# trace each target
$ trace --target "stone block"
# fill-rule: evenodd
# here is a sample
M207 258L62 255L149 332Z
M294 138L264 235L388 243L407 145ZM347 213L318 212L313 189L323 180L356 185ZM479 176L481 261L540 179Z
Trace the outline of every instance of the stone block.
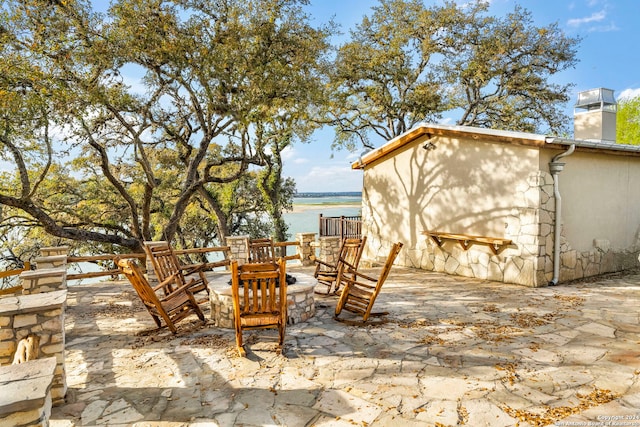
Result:
M0 341L0 358L4 359L5 360L10 360L14 353L16 349L16 346L15 341L11 340L12 341Z
M16 365L0 366L0 420L5 416L22 412L39 411L45 415L50 414L51 406L51 389L56 362L54 358L42 358Z
M16 329L36 325L38 320L36 314L31 313L27 314L16 315L14 319L13 328Z
M67 255L69 250L69 246L56 246L54 247L44 247L40 249L40 255L44 257L49 256Z
M1 329L0 330L0 341L5 341L10 340L15 338L15 335L13 329L5 328Z
M35 258L36 269L46 269L57 268L66 266L67 256L66 254L64 255L49 256L39 257Z
M53 355L58 353L62 353L64 350L64 344L62 343L58 343L60 344L56 344L41 346L41 351L46 355Z
M460 264L458 260L453 256L449 256L444 265L444 271L449 274L455 274L455 273L458 268Z

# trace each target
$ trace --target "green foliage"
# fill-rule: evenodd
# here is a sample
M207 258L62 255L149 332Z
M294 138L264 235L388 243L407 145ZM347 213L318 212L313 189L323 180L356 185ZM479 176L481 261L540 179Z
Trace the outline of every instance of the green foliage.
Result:
M273 229L280 220L278 210L290 203L292 191L261 192L262 169L269 169L269 188L283 184L280 168L272 168L270 160L290 143L308 138L315 125L308 119L324 100L322 79L331 28L311 28L298 0L237 0L196 2L184 0L115 0L104 15L93 12L89 1L11 0L3 2L0 24L0 156L16 166L0 184L1 227L13 230L33 248L54 241L70 244L75 252L89 252L99 247L108 252L139 250L144 239L173 239L181 246L198 246L224 243L224 237L231 233ZM272 144L275 133L285 132L287 144ZM142 76L139 82L124 79L133 69Z
M569 119L562 114L562 104L567 101L570 86L551 83L551 76L576 64L576 46L579 40L568 37L554 24L543 27L533 25L530 13L518 6L506 17L489 16L487 2L478 1L459 6L453 2L427 8L421 0L383 0L351 33L351 40L339 47L335 70L332 76L333 100L326 120L337 128L335 145L351 148L361 145L372 148L371 137L376 136L386 141L406 131L421 121L437 121L446 113L458 117L457 124L510 130L562 132Z
M618 100L616 131L616 141L621 144L640 145L640 96L632 98L626 98Z

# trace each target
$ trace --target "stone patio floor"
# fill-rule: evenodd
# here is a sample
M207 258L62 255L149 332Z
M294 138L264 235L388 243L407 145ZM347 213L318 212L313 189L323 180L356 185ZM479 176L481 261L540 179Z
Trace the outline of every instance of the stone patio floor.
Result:
M234 331L202 323L194 316L179 323L179 333L174 336L165 328L159 331L127 282L107 282L69 287L66 321L66 343L67 403L52 409L51 426L113 425L156 426L465 426L640 426L640 275L615 275L591 281L544 288L531 288L469 279L404 268L394 268L376 303L376 309L390 311L385 323L368 326L354 326L333 320L335 297L317 297L317 315L308 322L289 326L282 354L275 351L275 331L246 332L248 358L240 358L235 350ZM310 268L294 267L290 269L309 272Z

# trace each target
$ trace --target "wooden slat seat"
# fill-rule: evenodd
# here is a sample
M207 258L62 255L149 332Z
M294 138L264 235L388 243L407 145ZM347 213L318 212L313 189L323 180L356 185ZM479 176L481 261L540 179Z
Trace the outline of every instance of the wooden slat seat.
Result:
M173 291L172 286L181 286L187 283L191 283L190 291L195 294L204 292L206 295L198 300L199 303L208 303L209 299L209 293L208 282L205 272L219 266L228 265L228 260L210 263L189 264L189 265L182 264L168 242L164 241L155 241L153 242L145 242L144 247L147 255L151 261L154 271L160 282L165 281L168 277L175 276L174 281L168 282L165 292L169 293ZM196 277L189 277L196 274Z
M326 294L338 294L340 287L340 282L337 281L338 272L342 264L346 263L357 269L363 252L366 241L366 235L361 238L349 238L343 239L336 262L332 263L317 259L313 259L316 266L314 276L317 280L319 285L323 285L327 287Z
M166 280L155 287L151 287L139 266L134 259L117 259L116 261L121 271L127 278L142 301L148 311L159 328L166 326L170 329L172 333L177 334L177 329L175 323L192 314L196 314L200 320L204 321L204 315L200 309L192 293L190 292L191 282L186 283L179 287L175 285L169 286L168 281L175 281L176 275L168 277ZM172 291L164 295L158 295L157 291L171 289Z
M248 263L276 263L277 259L275 253L275 248L273 240L269 238L247 239L247 245Z
M277 328L279 332L279 348L283 345L286 327L287 311L287 303L286 262L280 258L276 264L266 263L251 263L238 266L237 261L232 261L231 265L233 306L237 348L240 355L244 357L246 353L243 343L243 330L273 328Z
M337 319L341 312L345 310L358 315L362 315L362 322L366 322L370 316L379 316L387 314L386 312L372 312L372 308L379 293L390 272L392 265L403 246L399 241L393 245L382 269L377 277L371 276L358 271L352 266L345 263L339 272L338 279L344 286L335 309L335 318Z

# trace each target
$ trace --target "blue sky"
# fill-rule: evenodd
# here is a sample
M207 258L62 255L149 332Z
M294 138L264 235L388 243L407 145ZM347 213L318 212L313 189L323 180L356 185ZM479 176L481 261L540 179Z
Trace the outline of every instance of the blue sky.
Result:
M569 36L579 36L583 39L578 48L578 62L577 66L558 75L556 82L575 84L570 102L567 106L567 114L571 117L578 92L599 87L614 89L616 97L640 95L640 26L638 22L640 15L640 0L525 0L518 2L532 13L536 25L543 26L557 22L560 28ZM284 174L296 180L298 192L349 191L360 191L362 187L362 173L349 167L360 153L350 153L344 150L332 152L331 145L334 131L327 129L315 133L312 143L296 145L286 153ZM308 9L314 24L321 24L333 17L345 34L360 22L363 16L371 14L371 7L378 4L378 0L312 0ZM495 15L502 16L511 11L516 3L511 0L492 0L490 11ZM425 5L440 4L441 2L425 0ZM387 141L377 141L378 146Z

